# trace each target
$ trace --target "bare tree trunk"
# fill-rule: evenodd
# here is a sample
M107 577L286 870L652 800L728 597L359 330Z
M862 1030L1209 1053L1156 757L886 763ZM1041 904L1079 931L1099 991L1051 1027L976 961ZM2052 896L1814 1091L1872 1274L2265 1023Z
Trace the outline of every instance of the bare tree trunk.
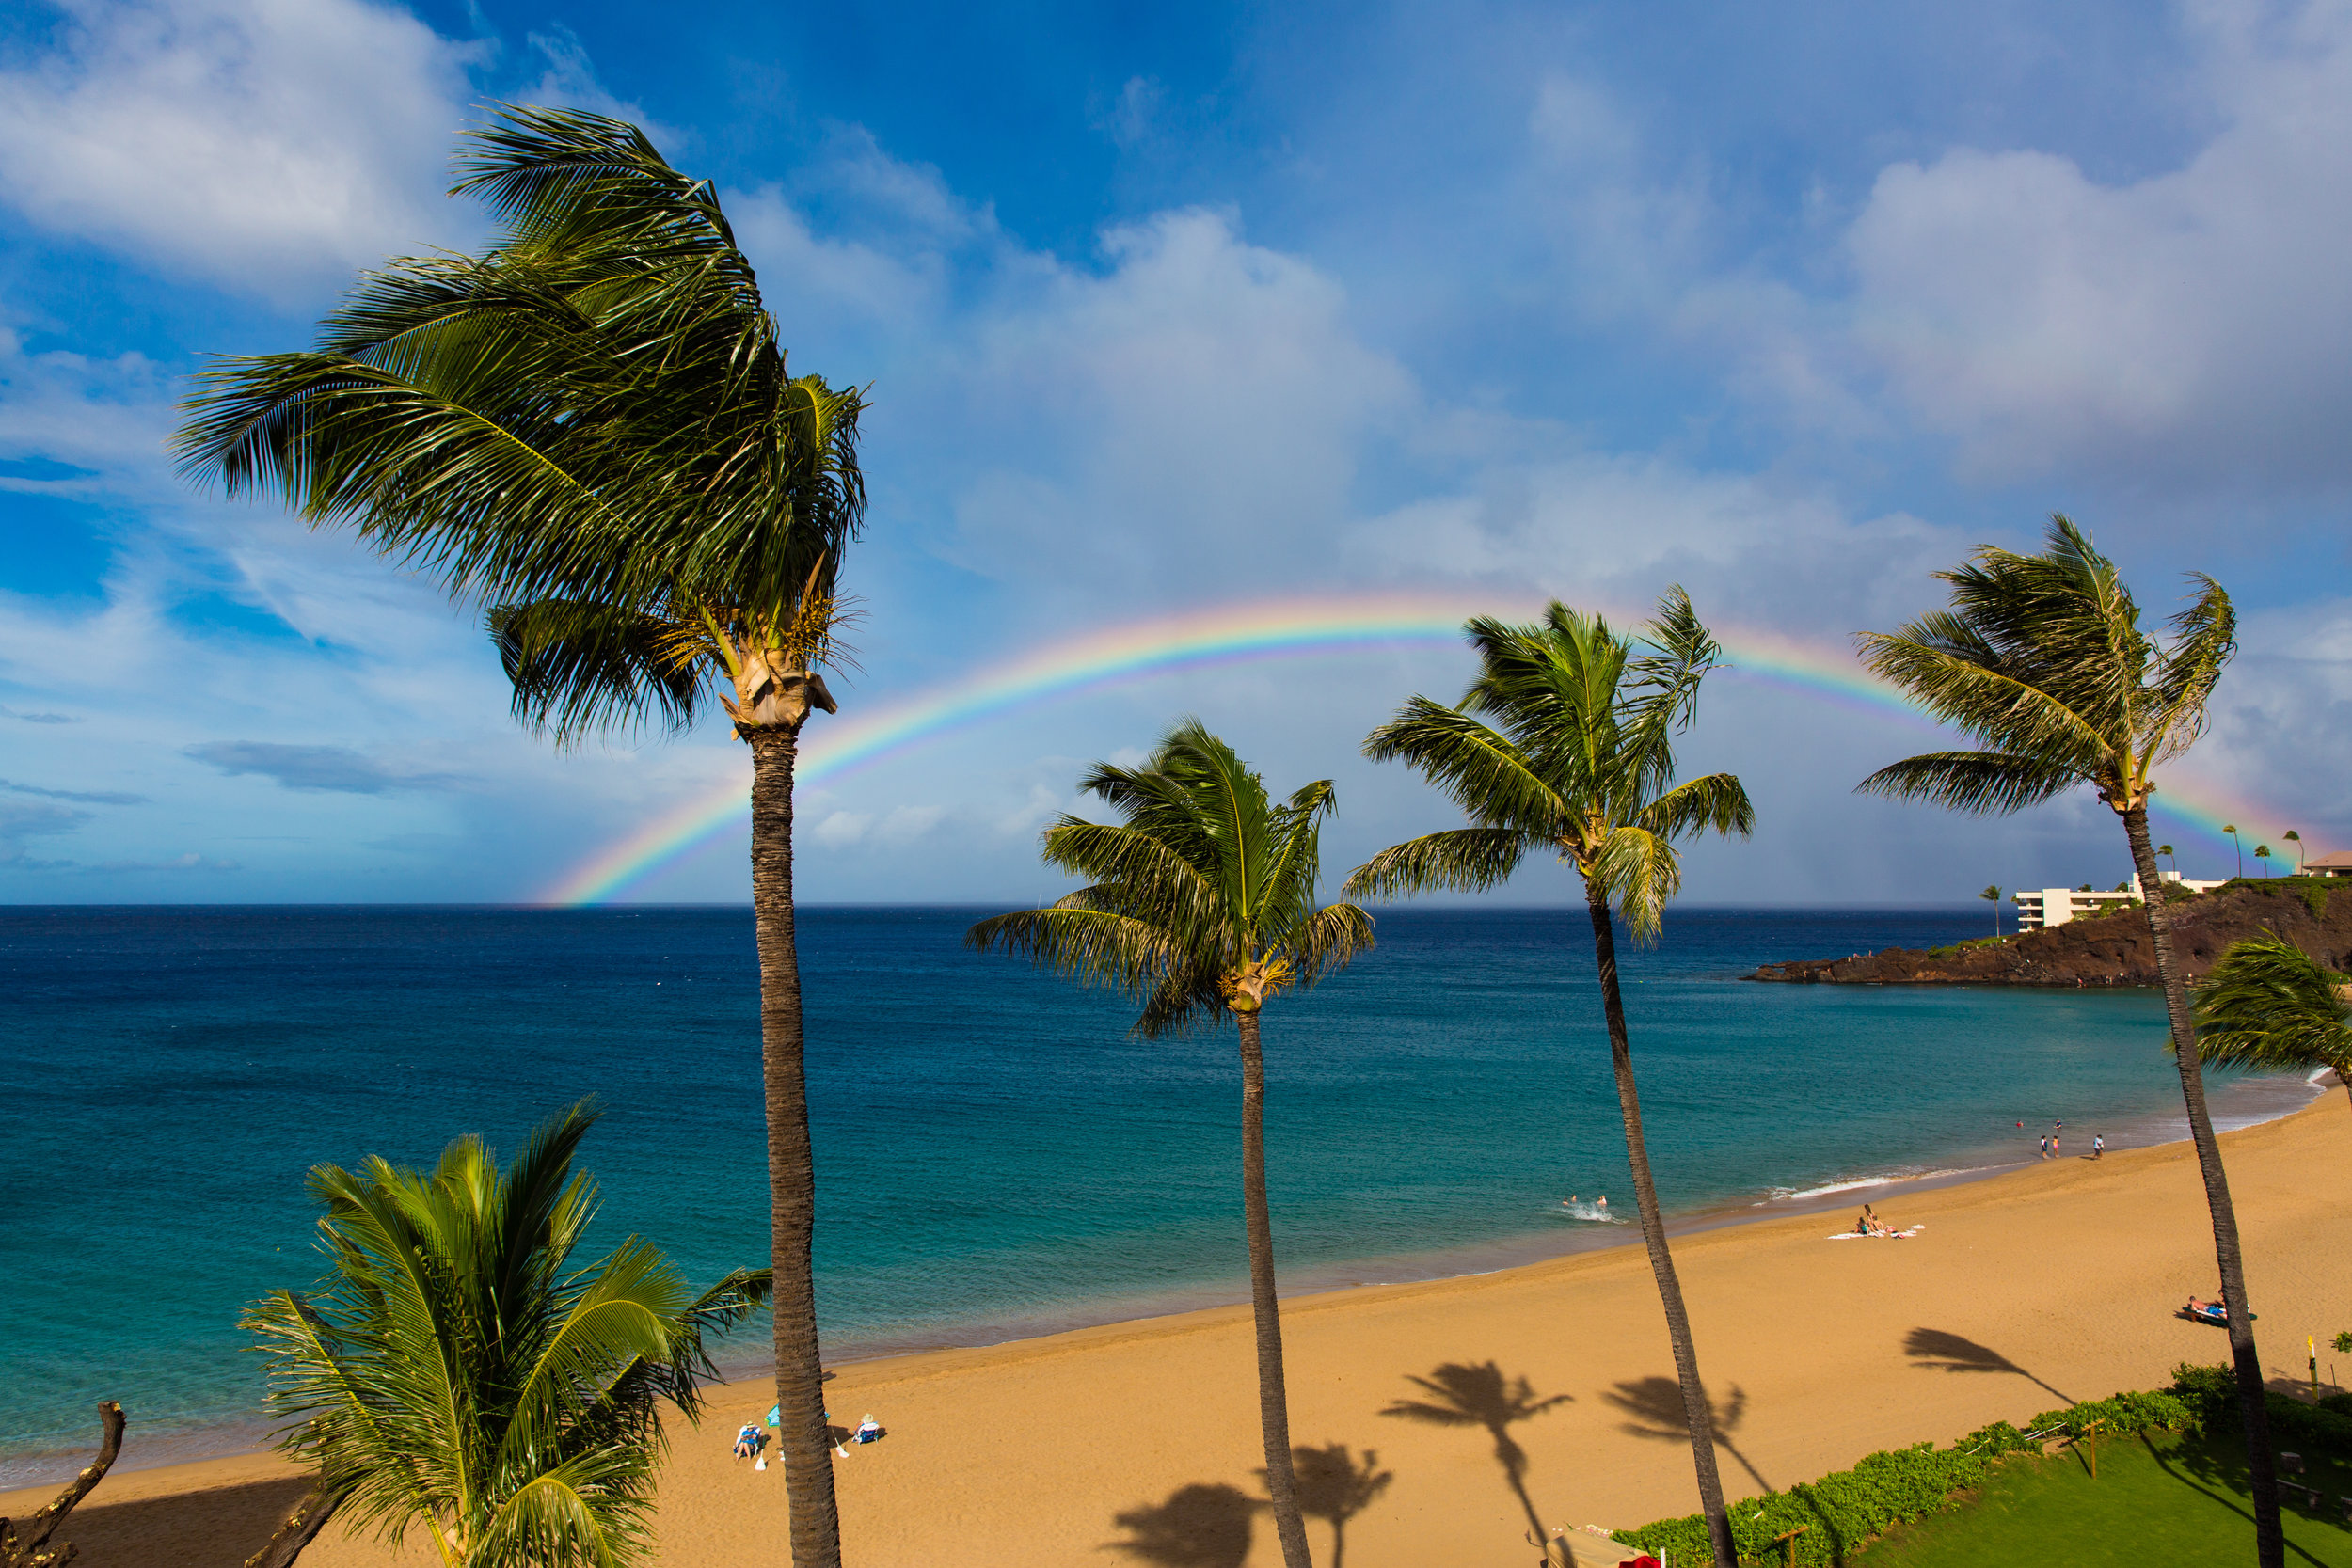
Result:
M1717 1568L1739 1568L1717 1464L1711 1408L1697 1368L1692 1332L1665 1235L1647 1154L1619 985L1611 912L1605 895L1588 879L1586 889L1613 1069L1643 1234L1667 1323L1691 1442L1699 1493Z
M1277 1534L1286 1568L1312 1568L1298 1500L1288 1419L1283 1354L1266 1184L1263 1118L1264 1082L1258 1013L1236 1012L1243 1070L1243 1163L1246 1224L1249 1259L1266 1481Z
M68 1542L48 1548L50 1538L81 1501L100 1483L119 1455L127 1420L118 1402L103 1401L97 1405L102 1422L102 1443L99 1454L49 1503L26 1518L22 1535L11 1521L0 1517L0 1568L61 1568L77 1555L77 1548Z
M2259 1568L2282 1568L2284 1545L2274 1457L2269 1437L2264 1379L2251 1328L2238 1231L2223 1163L2207 1108L2192 1014L2184 979L2172 958L2169 911L2147 830L2145 808L2140 806L2122 814L2135 867L2150 895L2144 901L2191 1133L2207 1198L2248 1448Z
M803 1011L794 937L792 815L797 731L775 725L745 731L754 757L752 851L771 1208L772 1322L781 1454L788 1503L793 1568L837 1568L842 1560L831 1448L823 1406L822 1373L813 1276L815 1182L803 1065Z
M328 1522L342 1499L316 1487L302 1497L263 1548L246 1560L243 1568L289 1568Z

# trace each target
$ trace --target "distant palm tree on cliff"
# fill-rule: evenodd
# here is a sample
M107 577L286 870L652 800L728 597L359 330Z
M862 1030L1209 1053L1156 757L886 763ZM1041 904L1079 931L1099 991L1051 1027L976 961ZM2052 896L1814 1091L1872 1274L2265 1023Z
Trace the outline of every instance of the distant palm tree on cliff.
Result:
M2263 874L2265 878L2269 875L2267 863L2271 855L2270 847L2266 844L2259 844L2254 852Z
M2296 946L2268 932L2232 943L2196 990L2200 1053L2209 1061L2262 1069L2301 1070L2324 1067L2334 1070L2352 1097L2352 1003L2346 999L2347 977L2331 971Z
M2282 834L2282 840L2295 845L2297 858L2297 865L2296 875L2301 875L2304 867L2304 847L2298 832L2295 830L2287 830Z
M2177 863L2177 858L2173 847L2168 843L2155 847L2155 852L2157 856L2173 859L2173 875L2178 876Z
M1604 620L1553 602L1535 625L1515 626L1481 616L1465 627L1483 666L1459 705L1450 708L1418 695L1365 742L1368 757L1409 761L1461 807L1473 825L1434 833L1385 849L1349 878L1350 896L1386 897L1441 890L1480 891L1502 884L1530 855L1550 855L1574 867L1583 881L1597 957L1604 1016L1643 1233L1663 1307L1686 1410L1700 1497L1720 1568L1733 1568L1737 1559L1717 1469L1709 1411L1649 1165L1617 970L1613 905L1635 942L1653 941L1681 876L1674 840L1703 831L1748 835L1753 808L1736 776L1718 772L1676 785L1673 741L1693 711L1701 681L1721 655L1679 587L1668 592L1640 640L1615 632Z
M476 1137L452 1142L430 1172L401 1168L373 1158L356 1172L324 1164L310 1173L333 1272L312 1291L273 1291L243 1321L269 1354L271 1413L285 1423L280 1447L318 1473L318 1494L336 1500L352 1528L373 1527L393 1541L421 1529L449 1568L621 1568L652 1557L654 1496L665 1409L697 1419L702 1384L715 1377L705 1339L749 1318L769 1297L769 1271L739 1270L695 1295L660 1253L632 1235L586 1268L571 1260L596 1213L595 1183L570 1163L596 1115L581 1105L540 1127L504 1171Z
M1336 972L1374 941L1370 917L1354 904L1316 905L1320 824L1336 804L1329 780L1306 784L1279 805L1232 749L1193 719L1177 725L1138 769L1100 763L1080 785L1113 807L1124 820L1106 826L1066 815L1042 834L1044 862L1090 882L1049 907L992 917L970 927L968 944L1026 956L1044 969L1127 992L1144 1005L1135 1032L1149 1038L1232 1020L1237 1026L1242 1071L1243 1181L1268 1493L1286 1568L1311 1568L1290 1435L1263 1148L1264 1082L1259 1014L1269 998Z
M1979 894L1979 897L1993 904L1993 911L1994 915L1994 934L1997 939L2001 934L2001 925L1999 901L2001 896L2001 889L1996 885L1990 885Z
M794 1564L833 1568L841 1557L811 1268L815 1198L793 913L792 796L798 734L814 709L835 709L819 670L836 652L835 572L866 505L855 450L861 394L787 372L785 348L711 186L676 172L636 126L587 113L512 107L461 156L459 191L480 194L507 228L485 254L401 261L369 276L324 326L316 351L227 360L206 372L176 445L185 467L219 478L232 494L277 491L312 522L350 524L362 539L468 596L484 595L519 719L564 743L649 723L683 730L716 702L752 752L751 848L771 1216L776 1383Z
M2243 878L2243 846L2238 828L2233 824L2225 824L2222 831L2232 837L2236 853L2236 876Z
M1889 634L1860 634L1865 662L1938 718L1980 740L1982 749L1928 753L1882 768L1858 786L1865 792L1934 801L1965 812L2009 812L2042 801L2086 782L2119 817L2143 886L2158 882L2146 816L2156 766L2187 751L2203 729L2208 698L2234 647L2234 616L2226 593L2208 576L2191 577L2197 592L2162 642L2140 628L2138 608L2113 566L2073 522L2054 516L2043 553L2030 556L1987 546L1967 564L1936 575L1952 588L1952 606ZM2264 1568L2281 1568L2283 1544L2260 1364L2246 1306L2243 1260L2227 1180L2207 1108L2189 999L2173 949L2168 903L2159 897L2145 902L2190 1128L2205 1186L2250 1459L2259 1557Z

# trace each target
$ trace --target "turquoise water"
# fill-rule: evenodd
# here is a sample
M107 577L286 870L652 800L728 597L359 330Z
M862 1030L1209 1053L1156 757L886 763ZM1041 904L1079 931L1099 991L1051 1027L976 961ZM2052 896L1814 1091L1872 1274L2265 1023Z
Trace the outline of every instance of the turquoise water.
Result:
M0 1466L86 1444L95 1400L121 1399L151 1459L255 1439L260 1378L233 1325L243 1302L315 1275L303 1170L372 1153L418 1164L467 1131L510 1149L532 1122L584 1094L608 1109L583 1157L603 1181L605 1233L643 1232L701 1279L767 1256L752 923L744 910L254 909L0 910ZM1237 1071L1230 1036L1141 1043L1121 1004L960 945L974 909L806 910L801 926L820 1184L820 1292L830 1355L994 1338L1237 1297L1247 1275L1238 1204ZM1981 913L1717 911L1677 911L1659 949L1627 956L1628 993L1653 1156L1666 1204L1688 1214L1851 1181L2026 1159L2051 1120L2118 1144L2176 1134L2178 1096L2153 994L1753 985L1735 978L1761 962L1975 935ZM1631 1210L1583 911L1402 910L1379 917L1379 946L1346 975L1268 1008L1270 1183L1286 1288L1461 1272L1625 1234L1563 1217L1562 1196L1611 1193ZM2300 1101L2300 1086L2249 1082L2219 1099L2242 1121Z

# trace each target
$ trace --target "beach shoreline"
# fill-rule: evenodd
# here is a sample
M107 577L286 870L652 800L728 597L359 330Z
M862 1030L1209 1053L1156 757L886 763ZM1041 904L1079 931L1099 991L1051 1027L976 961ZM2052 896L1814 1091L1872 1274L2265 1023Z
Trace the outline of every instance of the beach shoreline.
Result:
M2213 1290L2211 1242L2191 1149L2178 1142L2041 1164L1871 1198L1894 1222L1927 1226L1917 1241L1827 1243L1823 1208L1687 1231L1677 1250L1707 1375L1725 1414L1724 1479L1737 1495L1809 1479L1881 1447L1953 1437L1985 1422L2168 1380L2174 1361L2222 1359L2222 1338L2172 1315L2186 1294ZM1501 1560L1528 1527L1482 1438L1382 1417L1438 1364L1486 1364L1572 1402L1515 1432L1548 1523L1630 1526L1691 1507L1689 1452L1652 1409L1673 1369L1641 1250L1613 1246L1491 1273L1294 1295L1284 1305L1296 1441L1376 1450L1399 1479L1384 1501L1349 1528L1349 1559L1360 1564ZM1250 1496L1257 1455L1248 1312L1228 1305L1036 1338L838 1364L834 1416L877 1415L891 1436L841 1463L845 1528L866 1560L919 1560L949 1542L965 1563L1098 1563L1127 1525L1192 1486ZM2327 1101L2225 1134L2268 1370L2283 1384L2303 1378L2305 1335L2331 1338L2352 1295L2352 1122ZM264 1453L112 1475L69 1530L90 1564L129 1563L166 1528L191 1568L241 1564L302 1486L292 1465ZM677 1432L661 1495L661 1563L699 1565L751 1554L780 1524L781 1479L728 1465L723 1434L764 1413L773 1392L754 1380L713 1387L702 1430ZM389 1568L423 1560L330 1531L304 1556L310 1568ZM38 1507L50 1488L0 1496L0 1513ZM1275 1560L1263 1529L1248 1563Z
M1346 1291L1482 1277L1639 1243L1639 1230L1629 1194L1622 1217L1600 1223L1555 1217L1544 1227L1447 1248L1366 1257L1284 1268L1279 1294L1285 1303ZM843 1368L948 1352L983 1351L1092 1330L1141 1324L1237 1307L1247 1301L1247 1277L1090 1299L1057 1309L849 1340L826 1357L828 1367ZM2028 1158L1840 1178L1795 1192L1778 1189L1704 1203L1666 1215L1668 1235L1677 1240L1719 1229L1836 1212L2000 1178L2042 1164ZM258 1416L235 1424L168 1428L150 1438L142 1453L130 1444L116 1468L121 1474L194 1465L266 1459L270 1451L269 1428ZM2217 1085L2215 1125L2225 1133L2298 1115L2339 1082L2324 1069L2298 1081L2280 1076ZM61 1483L88 1461L87 1449L56 1448L0 1455L0 1493ZM2107 1139L2108 1152L2186 1144L2185 1117L2173 1114L2119 1127ZM724 1383L738 1385L771 1375L771 1360L721 1353L715 1359ZM2231 1093L2259 1086L2254 1103Z

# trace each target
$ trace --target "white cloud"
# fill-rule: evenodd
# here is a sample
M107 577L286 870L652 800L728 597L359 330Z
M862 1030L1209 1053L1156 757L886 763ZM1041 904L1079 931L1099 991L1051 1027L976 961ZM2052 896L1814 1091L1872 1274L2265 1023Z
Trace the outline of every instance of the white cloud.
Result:
M2071 159L2045 151L1955 150L1931 162L1886 167L1846 240L1858 286L1852 302L1854 341L1924 424L1957 439L1965 470L1994 481L2034 477L2073 467L2222 483L2336 486L2352 480L2352 276L2343 260L2352 249L2352 5L2315 0L2280 17L2267 6L2233 0L2198 8L2207 87L2223 128L2180 167L2141 180L2102 184Z
M955 374L976 451L1019 455L984 461L959 486L954 560L993 577L1084 584L1090 594L1180 596L1329 565L1329 540L1343 525L1367 441L1403 423L1415 400L1410 375L1352 330L1340 287L1302 259L1245 243L1228 214L1185 209L1107 233L1104 273L1062 269L1031 296L980 323L969 359Z
M479 48L443 39L405 11L364 0L52 0L66 15L62 50L32 66L0 75L0 194L40 226L126 250L165 272L198 274L232 290L285 298L385 259L457 238L469 214L439 198L453 135L468 119L466 71Z

